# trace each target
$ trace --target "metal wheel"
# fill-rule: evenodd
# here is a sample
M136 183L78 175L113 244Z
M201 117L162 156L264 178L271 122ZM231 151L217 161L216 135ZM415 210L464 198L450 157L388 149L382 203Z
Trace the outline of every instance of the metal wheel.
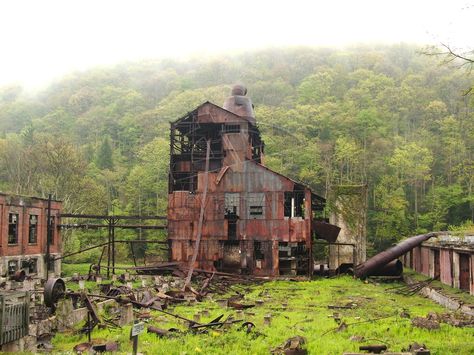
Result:
M44 289L44 302L46 306L50 307L54 307L56 303L60 298L64 296L66 289L65 282L60 278L50 278L46 283Z

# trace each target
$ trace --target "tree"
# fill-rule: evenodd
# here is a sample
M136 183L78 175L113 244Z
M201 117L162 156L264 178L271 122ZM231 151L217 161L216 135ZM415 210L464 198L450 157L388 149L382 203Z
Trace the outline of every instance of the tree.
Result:
M109 136L105 136L102 141L97 153L95 162L96 162L97 167L101 169L106 169L113 170L114 165L113 162L113 152L111 144L110 137Z
M398 177L399 186L403 186L404 183L411 185L414 195L414 213L415 227L418 228L418 209L419 205L418 194L421 183L429 180L430 178L431 165L433 161L432 153L426 148L419 145L415 142L412 142L401 147L397 147L389 161L390 166L394 168Z

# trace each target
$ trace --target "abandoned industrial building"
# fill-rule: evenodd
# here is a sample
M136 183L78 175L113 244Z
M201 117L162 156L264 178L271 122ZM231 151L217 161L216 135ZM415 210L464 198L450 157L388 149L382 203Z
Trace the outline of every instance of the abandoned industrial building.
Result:
M433 238L431 238L411 250L402 257L404 265L420 273L433 278L438 279L443 283L452 287L461 289L474 295L474 236L466 236L462 237L447 235L444 235Z
M426 276L474 294L474 237L454 237L442 232L433 232L408 238L366 261L368 193L367 185L334 185L328 193L328 210L325 198L316 194L307 186L265 166L265 148L250 99L244 86L236 85L222 107L207 101L171 124L167 216L119 215L98 215L63 213L63 202L50 199L0 194L0 345L0 351L37 350L43 335L71 329L80 323L86 322L81 332L88 333L90 345L90 334L96 325L120 327L132 323L138 315L148 318L149 312L134 312L133 308L153 310L186 322L193 333L200 327L231 324L234 320L220 322L221 316L206 324L200 324L200 318L191 320L164 310L169 304L203 300L210 290L209 284L221 278L216 289L227 284L259 281L276 277L300 275L347 273L359 278L384 277L391 282L402 280L403 264ZM78 282L79 291L67 288L65 279L61 278L61 260L97 248L102 250L97 262L89 266L89 273L84 275L75 272L66 282ZM77 250L62 254L61 233L70 229L107 230L96 245L86 245ZM128 245L133 266L116 261L116 245ZM143 253L143 264L138 261L134 250L152 243L160 247L152 249L157 255ZM135 231L141 238L116 237L115 229ZM99 309L104 310L107 305L118 324L100 318ZM232 301L237 310L265 302L257 299L254 304L246 305ZM348 305L327 305L333 309L352 309L355 303ZM201 285L200 292L189 285L192 276ZM162 336L167 332L150 326L147 331ZM231 300L214 300L210 296L212 302L229 307ZM95 294L85 286L85 280L95 283ZM164 234L141 233L143 230L168 232ZM142 281L135 293L132 281Z
M204 103L171 125L171 141L168 219L168 237L171 243L171 260L188 263L198 247L195 266L203 269L228 271L261 275L312 274L312 240L315 231L313 227L317 212L323 211L325 199L315 194L306 186L267 168L264 164L264 145L255 118L252 104L243 86L237 84L222 108L209 102Z
M45 280L48 276L61 275L60 261L52 261L61 254L61 238L58 218L62 209L62 202L51 200L50 219L48 224L48 200L34 197L26 197L2 194L0 193L0 277L13 277L17 273L17 278L28 276ZM47 255L51 261L47 267ZM51 230L48 234L48 225Z

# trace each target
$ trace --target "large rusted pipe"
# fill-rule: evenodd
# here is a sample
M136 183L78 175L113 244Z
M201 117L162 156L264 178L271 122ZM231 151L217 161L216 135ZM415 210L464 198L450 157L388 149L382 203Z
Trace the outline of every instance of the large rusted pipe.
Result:
M403 272L403 265L401 261L397 259L396 259L376 269L372 272L366 276L400 276Z
M363 277L371 275L379 269L383 267L387 264L401 256L430 238L438 235L445 234L445 232L432 232L428 233L411 237L388 249L374 256L368 260L363 263L356 266L354 273L355 277Z

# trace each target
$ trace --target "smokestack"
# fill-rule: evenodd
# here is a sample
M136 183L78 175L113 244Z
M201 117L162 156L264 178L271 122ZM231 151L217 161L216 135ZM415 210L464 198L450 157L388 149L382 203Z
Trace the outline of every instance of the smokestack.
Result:
M250 98L246 97L247 91L246 86L239 84L233 86L231 93L231 96L226 99L224 103L223 108L237 115L245 118L251 123L255 126L256 122L255 117L253 109L253 105Z

